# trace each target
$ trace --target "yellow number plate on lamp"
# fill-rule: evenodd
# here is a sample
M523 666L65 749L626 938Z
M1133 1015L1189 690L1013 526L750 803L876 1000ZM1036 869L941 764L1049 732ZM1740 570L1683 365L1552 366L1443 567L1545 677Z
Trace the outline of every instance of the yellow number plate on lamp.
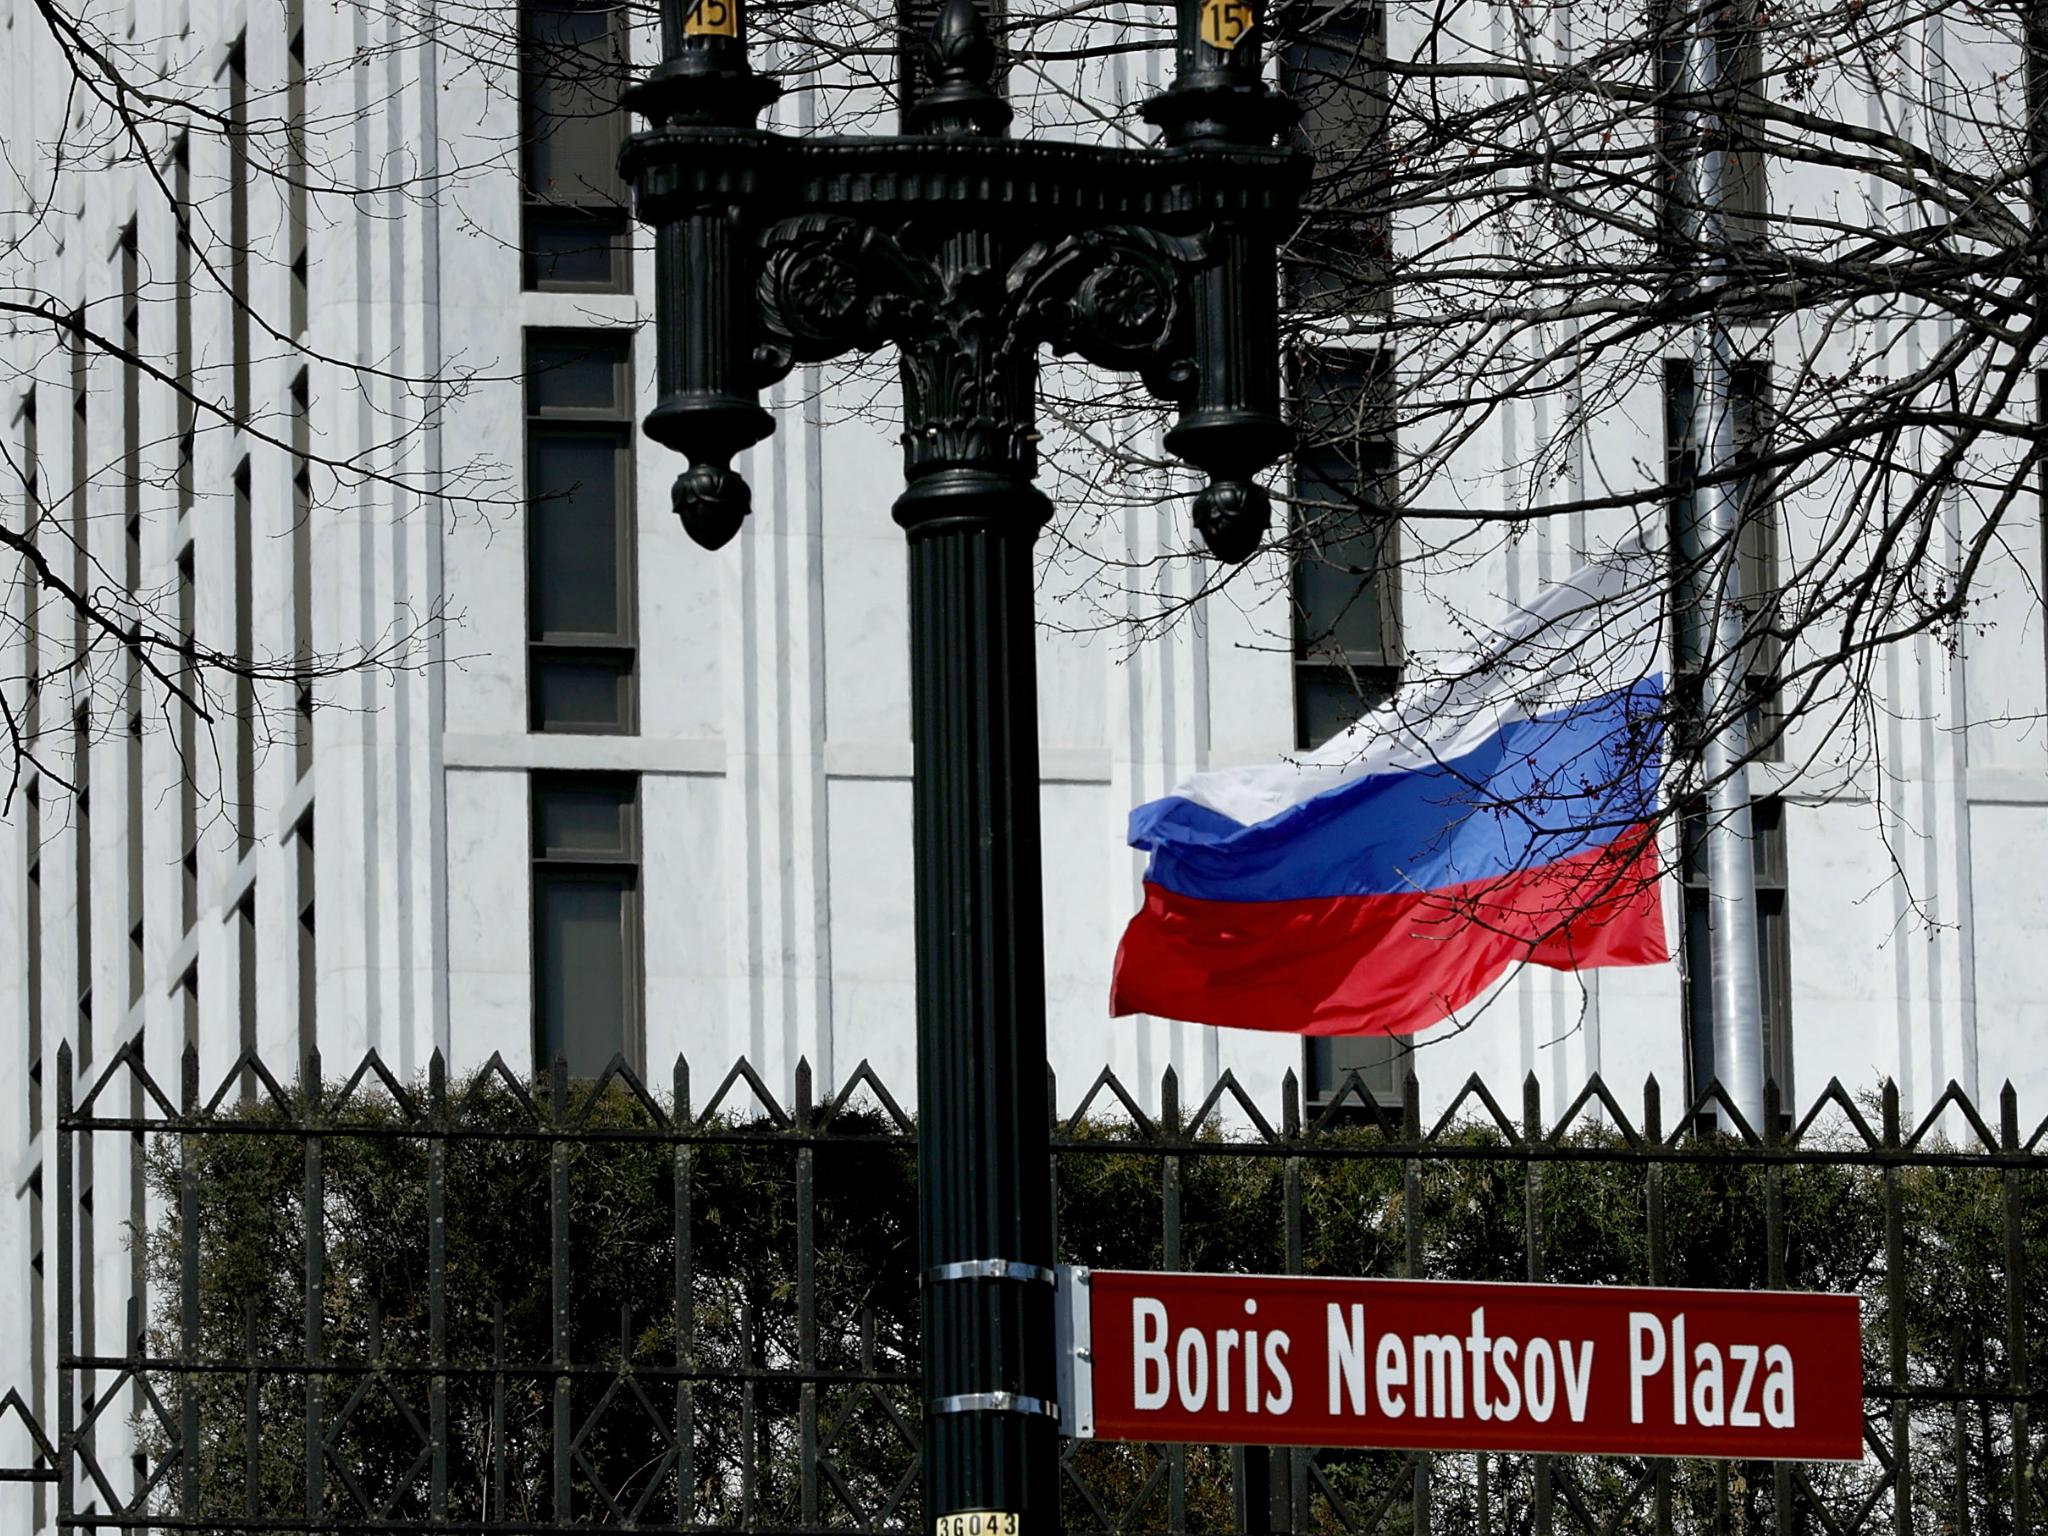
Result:
M710 36L737 37L738 0L699 0L685 16L684 30L685 36Z
M1253 7L1244 0L1204 0L1200 16L1201 39L1210 46L1227 51L1234 49L1256 22Z

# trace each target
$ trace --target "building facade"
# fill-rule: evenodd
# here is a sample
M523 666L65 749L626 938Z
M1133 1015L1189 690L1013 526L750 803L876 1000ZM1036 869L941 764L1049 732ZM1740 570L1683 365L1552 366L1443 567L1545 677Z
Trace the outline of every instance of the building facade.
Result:
M882 371L802 368L770 393L778 431L746 460L756 511L736 543L713 556L689 543L668 505L675 464L636 430L652 394L653 269L611 166L626 125L605 95L622 62L655 54L646 16L579 0L410 8L257 0L133 0L99 9L131 65L181 82L205 117L141 122L128 144L79 112L76 65L21 0L5 8L6 142L17 147L5 249L23 288L62 296L74 329L18 316L0 346L7 365L5 525L75 591L102 594L163 644L93 627L18 555L0 555L12 650L0 676L30 744L0 826L0 1138L10 1179L0 1210L0 1266L29 1300L0 1334L0 1378L48 1378L54 1216L46 1173L64 1044L84 1085L129 1047L168 1085L191 1046L205 1097L252 1051L283 1077L316 1051L329 1072L374 1050L399 1077L553 1058L594 1073L616 1052L661 1080L677 1054L718 1075L740 1056L785 1088L801 1059L834 1084L865 1060L907 1102L913 1073L909 694L903 538L886 514L901 476ZM1291 1070L1318 1096L1353 1066L1384 1096L1412 1066L1436 1105L1478 1071L1505 1096L1528 1072L1567 1097L1594 1071L1632 1090L1654 1072L1672 1093L1702 1072L1698 875L1668 882L1673 967L1511 978L1475 1016L1429 1033L1415 1053L1106 1017L1109 967L1143 870L1123 841L1127 812L1201 768L1261 760L1326 737L1399 681L1408 654L1456 638L1401 574L1441 531L1382 518L1290 571L1275 555L1211 598L1167 480L1108 486L1045 542L1039 682L1051 1059L1067 1105L1107 1064L1144 1099L1171 1065L1197 1101L1226 1070L1267 1101ZM2047 694L2032 524L2014 529L1966 640L1908 639L1879 661L1867 752L1837 773L1760 764L1757 855L1772 1064L1795 1096L1894 1078L1911 1106L1944 1087L2048 1089L2034 1040L2047 1021ZM1399 357L1334 341L1296 371L1298 409L1349 446L1305 449L1291 472L1302 496L1391 503ZM1372 117L1326 83L1362 88L1383 51L1420 48L1424 19L1364 6L1278 65L1312 101L1307 132L1341 139ZM82 1171L86 1337L115 1338L142 1273L124 1233L146 1206L126 1167ZM1524 600L1614 529L1578 513L1491 545L1458 576L1474 605ZM1680 366L1600 417L1598 458L1660 476L1689 451ZM892 74L837 64L783 98L771 120L795 129L863 109L884 128ZM1510 481L1535 408L1509 400L1457 460L1472 482L1531 505L1550 492ZM1156 89L1157 56L1086 61L1079 96L1127 104ZM200 665L209 654L265 660L262 675L231 679ZM1591 495L1583 459L1555 495Z

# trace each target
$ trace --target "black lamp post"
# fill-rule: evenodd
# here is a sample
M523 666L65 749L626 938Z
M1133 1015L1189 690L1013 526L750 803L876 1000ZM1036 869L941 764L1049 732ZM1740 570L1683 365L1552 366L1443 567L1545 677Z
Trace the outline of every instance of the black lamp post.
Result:
M1193 517L1213 553L1240 561L1259 545L1271 504L1254 480L1290 443L1280 412L1275 234L1289 225L1307 176L1306 160L1278 143L1292 112L1263 82L1250 0L1181 0L1177 79L1144 109L1164 143L1140 150L1006 139L1010 109L991 89L996 50L973 0L947 0L926 46L932 86L909 110L907 137L793 137L758 130L755 117L778 91L748 67L741 0L664 0L664 59L629 99L651 126L628 143L622 163L656 239L660 397L645 430L692 461L674 485L674 504L691 536L713 549L735 536L749 510L749 490L729 462L773 429L757 393L798 364L893 344L902 362L906 488L893 507L909 538L915 792L917 1021L927 1529L957 1514L995 1513L995 1536L1044 1536L1059 1526L1032 568L1033 543L1051 508L1035 485L1037 351L1043 345L1138 375L1179 410L1167 446L1207 475Z

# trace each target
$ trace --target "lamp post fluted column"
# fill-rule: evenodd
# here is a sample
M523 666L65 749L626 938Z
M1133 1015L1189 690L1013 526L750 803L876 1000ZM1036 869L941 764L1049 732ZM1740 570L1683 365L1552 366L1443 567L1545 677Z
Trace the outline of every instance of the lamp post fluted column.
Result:
M623 164L657 244L660 397L645 430L691 459L673 494L686 529L714 549L743 527L751 495L730 461L773 427L757 395L797 364L892 345L901 363L905 488L892 509L908 540L912 698L925 1524L993 1536L1045 1536L1060 1526L1032 549L1052 509L1035 481L1037 356L1041 346L1133 373L1179 412L1168 446L1206 475L1194 521L1217 555L1241 560L1259 545L1271 506L1255 479L1290 441L1279 411L1274 236L1296 209L1308 166L1275 140L1289 117L1260 78L1253 8L1228 0L1206 35L1186 0L1178 78L1146 113L1164 130L1161 148L1131 149L1009 139L1010 109L991 88L996 51L973 0L947 0L926 46L930 81L900 137L789 137L754 126L775 90L748 69L741 0L665 0L665 58L630 98L651 126L628 143Z

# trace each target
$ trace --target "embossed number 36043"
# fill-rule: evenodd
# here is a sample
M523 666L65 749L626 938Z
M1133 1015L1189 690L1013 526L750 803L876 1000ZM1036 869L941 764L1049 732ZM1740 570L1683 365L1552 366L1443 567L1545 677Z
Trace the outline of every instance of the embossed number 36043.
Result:
M1019 1516L1014 1511L972 1511L940 1516L937 1523L937 1536L1019 1536Z
M684 31L686 35L737 37L738 0L698 0L685 17Z
M1227 51L1234 49L1255 23L1255 13L1247 0L1204 0L1201 15L1201 33L1203 41L1214 47Z

